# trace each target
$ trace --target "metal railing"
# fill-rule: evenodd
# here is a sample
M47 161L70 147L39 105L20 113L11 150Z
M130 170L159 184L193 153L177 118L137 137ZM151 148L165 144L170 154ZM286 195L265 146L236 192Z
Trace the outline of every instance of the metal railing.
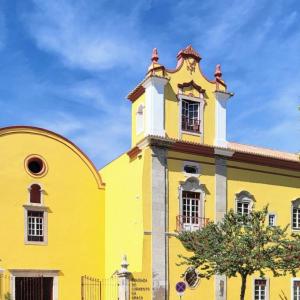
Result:
M176 228L178 232L187 231L194 231L204 227L205 226L206 226L209 221L209 219L200 217L188 216L178 215L176 218Z
M183 117L182 120L182 130L187 131L198 133L200 133L200 120Z

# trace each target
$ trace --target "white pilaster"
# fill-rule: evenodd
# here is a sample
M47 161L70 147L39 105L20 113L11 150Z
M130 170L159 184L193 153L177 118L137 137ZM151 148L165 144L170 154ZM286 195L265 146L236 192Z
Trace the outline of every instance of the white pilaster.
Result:
M226 112L227 100L234 94L230 93L221 91L215 91L216 100L215 117L215 146L223 146L223 147L227 145L226 129L227 117L227 110Z
M168 81L166 78L159 77L150 77L142 84L145 89L146 102L145 109L146 120L145 123L145 135L155 135L165 137L165 112L164 89L165 86Z

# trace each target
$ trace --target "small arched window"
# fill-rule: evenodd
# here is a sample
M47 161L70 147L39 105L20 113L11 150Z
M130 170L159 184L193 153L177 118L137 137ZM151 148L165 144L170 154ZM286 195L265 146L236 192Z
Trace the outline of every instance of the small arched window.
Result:
M251 194L247 191L241 191L241 192L236 194L236 212L241 215L246 216L244 215L249 215L252 210L253 206L254 198L252 194Z
M144 107L142 103L138 108L136 114L136 132L137 134L141 133L144 129Z
M36 184L32 184L34 185L31 185L30 190L30 203L42 204L41 203L41 189L40 185Z

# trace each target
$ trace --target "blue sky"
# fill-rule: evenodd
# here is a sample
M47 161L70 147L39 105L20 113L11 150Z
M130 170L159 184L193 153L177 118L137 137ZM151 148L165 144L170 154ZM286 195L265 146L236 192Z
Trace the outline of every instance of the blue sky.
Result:
M201 66L205 74L212 79L216 63L221 63L224 77L229 87L235 94L228 107L228 132L229 140L295 152L300 150L300 113L297 109L300 103L300 3L296 0L253 0L233 1L167 0L112 1L92 0L36 0L30 1L0 0L0 126L17 125L31 125L47 128L68 137L83 149L99 167L130 147L130 103L124 97L144 76L153 47L158 47L161 63L171 68L176 65L176 53L190 43L202 56Z

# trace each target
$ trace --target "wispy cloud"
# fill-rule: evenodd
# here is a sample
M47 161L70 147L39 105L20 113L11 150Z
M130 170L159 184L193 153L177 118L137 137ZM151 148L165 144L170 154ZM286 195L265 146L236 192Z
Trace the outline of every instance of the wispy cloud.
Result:
M34 0L33 11L24 13L25 23L30 32L31 36L36 40L37 44L40 48L58 55L66 65L92 71L103 70L118 66L132 66L133 64L143 60L144 41L140 35L136 25L136 17L143 6L138 3L134 4L131 11L123 13L120 11L111 13L107 7L107 1L98 1L102 6L95 6L92 1L82 2L84 1L58 0L47 1L43 0ZM98 9L95 19L93 8ZM138 39L139 42L138 46L133 46Z

